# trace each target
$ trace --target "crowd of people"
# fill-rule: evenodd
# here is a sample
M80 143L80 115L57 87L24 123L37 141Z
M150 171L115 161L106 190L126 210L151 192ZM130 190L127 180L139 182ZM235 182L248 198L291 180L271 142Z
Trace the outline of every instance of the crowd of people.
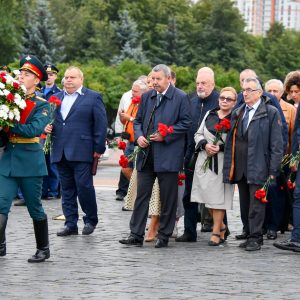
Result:
M300 71L288 73L284 83L277 79L270 79L264 86L253 69L245 69L240 74L240 92L229 86L216 91L214 70L206 66L198 70L196 80L196 92L188 94L176 87L176 75L167 65L159 64L152 69L148 76L142 75L133 82L131 90L124 93L121 99L115 123L115 143L125 152L120 161L121 168L116 200L124 201L123 210L132 210L129 236L118 242L131 246L142 246L144 242L155 241L155 248L166 248L171 237L180 243L197 242L197 223L202 222L201 231L211 231L208 246L215 247L225 243L230 234L226 211L233 208L234 189L238 187L242 230L235 238L242 241L239 247L247 251L261 250L265 233L267 239L276 240L278 231L292 230L291 239L284 241L274 241L274 247L300 252L300 176L297 169L300 138L300 120L297 111L300 100ZM57 236L78 235L78 201L84 213L82 235L93 234L98 222L98 210L93 180L99 159L106 149L107 120L105 108L100 94L84 87L84 75L78 67L70 66L65 70L62 91L54 84L59 71L54 64L43 65L36 56L26 55L20 61L19 83L26 87L26 107L14 127L0 129L0 146L2 150L0 161L0 256L6 256L6 244L5 231L12 202L19 194L23 198L22 205L26 205L33 222L38 251L27 261L32 262L42 262L50 257L47 217L43 209L41 199L62 198L62 208L65 220L65 226L57 232ZM184 233L178 237L177 222L184 215ZM51 152L44 154L43 148L51 136ZM40 81L46 81L45 86L38 92ZM146 223L151 218L146 238ZM1 74L10 72L6 66ZM57 103L55 109L50 109L53 102Z

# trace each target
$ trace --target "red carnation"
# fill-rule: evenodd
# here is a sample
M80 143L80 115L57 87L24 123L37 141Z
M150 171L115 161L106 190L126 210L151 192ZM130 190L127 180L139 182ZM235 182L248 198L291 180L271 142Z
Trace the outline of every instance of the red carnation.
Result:
M20 86L18 82L13 82L13 86L15 89L19 89Z
M165 137L167 135L168 131L168 126L162 123L158 123L158 131L161 136Z
M186 179L186 175L183 173L179 173L178 176L178 180L185 180Z
M132 100L132 104L139 104L141 100L141 97L139 96L135 96Z
M222 131L223 128L221 124L216 124L214 127L216 131Z
M184 183L180 180L178 180L178 186L182 186L183 184Z
M54 96L50 96L49 100L47 101L50 103L52 103L56 105L56 106L60 106L61 105L61 101L58 97Z
M255 195L255 197L263 203L267 203L269 201L266 198L266 191L263 189L258 189L260 190L256 190Z
M6 97L9 102L13 102L15 97L14 96L12 93L9 93Z
M47 135L43 133L43 134L40 135L41 140L42 139L46 139L47 137Z
M229 130L230 130L230 121L228 119L224 118L220 123L220 125L224 128L222 129Z
M172 134L174 130L173 126L169 126L167 131L168 131L169 134Z
M128 163L129 163L128 159L125 155L121 155L120 157L119 164L122 168L126 168L128 167Z
M118 144L118 149L123 150L125 150L126 146L126 143L124 141L120 141Z
M294 183L290 180L288 180L287 184L288 188L292 190L296 188L295 187Z
M6 83L7 80L5 76L4 77L4 73L3 76L1 73L1 79L2 83Z

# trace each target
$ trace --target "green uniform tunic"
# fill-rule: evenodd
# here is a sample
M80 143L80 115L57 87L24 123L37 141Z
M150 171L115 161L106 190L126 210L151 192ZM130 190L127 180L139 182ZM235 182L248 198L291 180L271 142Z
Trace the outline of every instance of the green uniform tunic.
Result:
M38 137L43 133L45 126L50 122L49 117L50 107L48 102L34 94L29 98L35 105L28 115L24 124L18 123L11 129L9 134L12 138L7 145L0 161L0 214L8 215L12 202L16 195L18 187L20 187L24 197L29 213L33 220L44 220L46 216L41 203L41 193L43 176L47 175L47 170L42 146L39 142L31 143L17 143L13 141L13 137L28 139Z

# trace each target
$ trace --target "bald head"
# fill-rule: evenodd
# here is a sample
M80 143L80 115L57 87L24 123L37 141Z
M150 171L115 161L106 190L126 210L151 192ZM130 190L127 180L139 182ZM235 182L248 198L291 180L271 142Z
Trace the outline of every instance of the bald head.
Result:
M196 83L197 93L200 98L207 98L212 92L215 86L215 84L214 73L212 69L208 67L204 67L200 69L199 68L196 80Z
M241 88L242 88L244 80L247 78L256 78L257 76L255 71L251 69L247 69L243 70L240 74L240 84Z

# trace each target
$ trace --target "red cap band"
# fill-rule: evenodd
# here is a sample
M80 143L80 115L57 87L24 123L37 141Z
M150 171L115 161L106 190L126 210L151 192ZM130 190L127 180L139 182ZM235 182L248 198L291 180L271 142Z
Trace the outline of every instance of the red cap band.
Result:
M23 70L21 69L26 69L30 71L36 75L41 81L43 77L43 76L41 71L34 65L28 62L27 62L19 69Z

